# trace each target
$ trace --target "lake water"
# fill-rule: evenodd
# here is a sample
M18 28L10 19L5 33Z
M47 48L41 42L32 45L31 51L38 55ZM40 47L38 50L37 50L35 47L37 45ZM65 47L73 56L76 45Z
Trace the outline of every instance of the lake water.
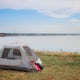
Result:
M52 51L67 51L76 52L80 52L80 36L14 36L10 37L0 37L0 47L1 47L6 44L18 42L26 44L32 48L32 49L36 50L40 50L47 51L45 50Z

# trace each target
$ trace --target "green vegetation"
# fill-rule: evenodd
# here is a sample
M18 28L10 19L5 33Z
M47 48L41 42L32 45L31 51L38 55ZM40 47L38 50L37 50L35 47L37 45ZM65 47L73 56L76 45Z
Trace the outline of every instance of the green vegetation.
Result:
M25 72L13 70L0 70L0 80L80 80L80 54L76 53L66 52L41 52L37 51L36 53L39 55L43 62L44 66L44 68L41 72L37 73L31 72L33 73L29 72Z

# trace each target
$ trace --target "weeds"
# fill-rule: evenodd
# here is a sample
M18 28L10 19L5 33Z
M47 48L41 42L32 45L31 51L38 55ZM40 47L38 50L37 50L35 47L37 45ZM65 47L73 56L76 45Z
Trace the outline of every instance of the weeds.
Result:
M19 71L13 70L0 70L0 80L80 80L80 54L74 53L68 52L70 53L66 52L51 52L47 51L47 52L36 51L36 52L41 59L43 63L44 67L44 68L41 72L37 73L32 73Z

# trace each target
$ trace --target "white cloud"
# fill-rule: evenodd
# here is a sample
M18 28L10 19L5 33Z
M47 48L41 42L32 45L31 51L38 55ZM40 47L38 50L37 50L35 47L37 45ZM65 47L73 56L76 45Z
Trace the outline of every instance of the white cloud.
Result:
M6 8L15 9L28 9L37 10L37 11L45 14L49 16L51 16L57 18L66 18L74 14L79 13L80 13L80 0L0 0L0 8L2 9Z
M69 22L74 23L80 23L80 19L73 19L69 20Z

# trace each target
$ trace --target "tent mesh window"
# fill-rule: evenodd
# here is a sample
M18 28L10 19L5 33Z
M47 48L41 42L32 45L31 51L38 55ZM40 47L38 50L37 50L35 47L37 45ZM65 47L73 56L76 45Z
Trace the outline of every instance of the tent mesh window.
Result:
M30 48L26 46L23 46L24 49L29 56L33 56L32 55Z
M13 55L15 59L21 59L21 54L20 50L16 49L13 49Z
M8 54L10 50L10 48L4 48L1 58L7 58L8 56Z

